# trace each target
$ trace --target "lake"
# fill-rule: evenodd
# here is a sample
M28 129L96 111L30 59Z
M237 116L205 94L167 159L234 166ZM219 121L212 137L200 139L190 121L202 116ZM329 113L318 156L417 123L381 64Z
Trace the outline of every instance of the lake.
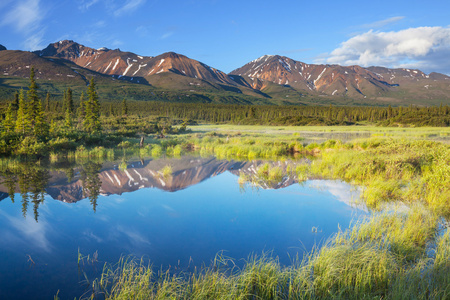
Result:
M295 175L286 175L278 180L258 184L242 183L239 179L240 174L255 176L263 161L233 161L187 156L180 158L146 159L129 159L125 161L109 162L53 163L47 168L44 163L13 164L1 174L0 197L0 246L2 255L0 259L0 299L51 299L58 291L62 300L80 297L86 290L84 273L91 279L101 272L104 262L116 263L123 254L147 258L155 268L187 271L210 263L218 253L236 259L238 265L251 255L266 252L278 257L282 265L289 265L294 258L325 242L339 227L345 229L351 221L368 214L364 206L355 204L359 196L359 190L343 181L311 180L299 184ZM286 165L285 161L267 163L284 170ZM172 169L167 175L162 172L166 165ZM78 262L79 254L83 259Z

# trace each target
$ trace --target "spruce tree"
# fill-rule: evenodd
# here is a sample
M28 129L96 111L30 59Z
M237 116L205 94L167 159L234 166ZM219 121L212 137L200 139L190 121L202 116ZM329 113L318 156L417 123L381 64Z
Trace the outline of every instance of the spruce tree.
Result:
M389 119L393 117L393 110L390 104L388 107L388 109L387 118Z
M16 126L15 128L17 133L20 133L24 135L27 133L30 127L30 120L27 115L28 107L27 103L25 102L23 89L21 89L19 95L19 107L17 113Z
M72 126L72 114L69 107L66 110L65 114L65 118L64 125L66 128L71 128Z
M13 104L10 103L8 106L5 116L5 118L3 121L3 126L6 133L10 133L14 131L15 123L14 117L13 114Z
M84 94L82 91L80 98L80 105L77 110L78 123L78 127L79 129L83 128L83 125L85 117L85 105L84 98Z
M50 111L50 96L49 92L47 92L45 102L45 111L48 112Z
M63 106L63 111L65 112L67 108L67 92L65 89L63 93L63 98L62 102Z
M30 85L27 94L29 101L27 112L25 117L27 121L31 123L31 128L33 128L33 134L36 136L44 136L48 134L48 125L45 120L41 102L39 98L37 93L38 85L36 84L35 77L34 67L32 67L30 73Z
M35 136L47 136L48 134L48 125L45 120L41 101L37 101L36 106L33 132Z
M128 112L127 103L125 99L123 99L122 104L122 116L127 116Z
M19 107L19 93L16 91L14 95L14 100L12 104L12 107L15 114L16 114Z
M50 134L55 134L57 131L57 126L55 121L53 120L55 119L51 119L50 123L50 127L49 130Z
M100 116L100 107L97 93L95 90L95 85L94 78L91 78L90 84L87 92L89 99L85 103L85 116L83 124L84 129L88 132L92 133L101 131Z

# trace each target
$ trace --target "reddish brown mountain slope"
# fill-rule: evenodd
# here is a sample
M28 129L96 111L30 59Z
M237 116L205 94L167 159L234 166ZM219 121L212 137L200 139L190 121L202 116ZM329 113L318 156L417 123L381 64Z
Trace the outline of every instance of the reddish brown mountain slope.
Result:
M172 52L165 53L155 57L142 56L129 52L123 52L118 49L114 50L110 50L106 48L95 49L83 46L72 41L64 40L50 45L42 51L36 51L37 55L49 57L60 57L71 61L82 67L101 73L120 77L125 76L133 78L136 77L147 77L165 72L170 72L181 75L217 83L236 85L236 83L228 77L228 75L216 69L182 55Z
M282 85L287 85L314 93L316 92L329 95L336 96L364 97L367 93L371 95L388 91L390 86L375 74L368 70L358 66L345 67L337 65L321 65L307 64L282 56L277 56L265 55L231 72L230 75L237 75L250 78L254 81L253 88L260 89L264 89L268 82L271 82Z
M17 77L28 78L30 75L30 68L34 66L36 77L36 79L43 79L48 81L69 82L80 85L85 85L89 82L85 75L93 75L93 72L80 68L75 64L57 59L48 59L40 57L36 54L24 51L14 50L5 50L0 52L0 75L11 77Z

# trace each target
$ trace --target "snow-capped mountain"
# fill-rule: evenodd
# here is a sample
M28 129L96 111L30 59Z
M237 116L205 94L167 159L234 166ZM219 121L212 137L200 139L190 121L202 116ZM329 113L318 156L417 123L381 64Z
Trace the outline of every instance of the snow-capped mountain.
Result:
M419 70L399 69L392 69L376 67L365 68L358 66L325 65L307 64L284 56L272 55L264 55L231 72L230 75L235 75L251 79L253 88L263 90L269 82L281 85L287 85L297 89L330 96L363 97L377 97L382 96L389 92L397 90L399 86L413 82L416 85L425 84L437 79L444 80L450 79L447 75L432 73L428 76Z

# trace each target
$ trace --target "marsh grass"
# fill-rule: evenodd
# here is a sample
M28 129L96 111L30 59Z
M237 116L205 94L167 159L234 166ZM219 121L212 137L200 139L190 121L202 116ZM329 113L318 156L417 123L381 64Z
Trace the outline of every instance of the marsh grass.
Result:
M214 133L202 135L195 134L184 137L182 142L187 149L197 149L202 156L213 155L220 159L248 159L250 160L264 158L277 158L301 151L303 149L302 138L290 136L281 136L260 134L244 135L233 133L220 134Z
M220 254L211 262L210 266L204 266L191 272L168 270L155 270L148 261L122 257L116 265L105 264L102 275L94 281L91 299L103 294L106 299L444 299L450 295L450 259L450 233L437 234L438 218L421 205L406 210L399 208L363 220L346 230L338 232L322 248L316 248L302 258L295 258L289 266L281 265L278 259L270 254L252 255L245 261L242 267L238 267L235 261Z
M163 178L167 180L169 178L172 176L173 170L172 166L168 165L164 166L160 171L157 172L162 175Z
M310 172L327 178L342 179L364 187L362 197L370 207L376 208L386 202L402 201L407 203L424 202L433 210L444 216L450 216L450 146L441 143L426 141L411 141L387 139L371 139L363 141L344 145L332 148L323 148L318 158L311 163Z
M163 148L159 145L153 145L151 149L151 156L154 157L158 158L159 157L163 154Z

